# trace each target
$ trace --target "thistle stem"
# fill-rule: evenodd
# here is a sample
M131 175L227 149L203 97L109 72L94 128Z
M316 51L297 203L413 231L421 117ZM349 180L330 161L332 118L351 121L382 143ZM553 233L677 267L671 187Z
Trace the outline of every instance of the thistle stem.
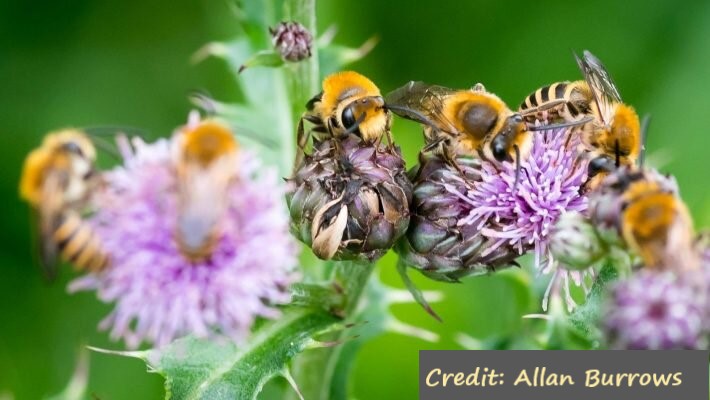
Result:
M284 14L286 19L297 22L304 26L311 34L314 38L314 42L311 50L311 57L299 62L287 65L288 85L290 94L292 117L292 126L296 126L308 100L318 93L320 84L318 51L315 40L317 34L316 19L316 0L286 0L284 4Z
M336 368L343 346L337 345L332 347L308 351L300 355L294 362L293 373L304 398L314 400L322 399L333 400L331 394L331 390ZM355 315L362 295L367 285L375 264L370 262L340 262L335 265L332 274L333 282L339 290L342 290L343 300L339 313L346 321ZM324 340L340 342L354 335L346 329L337 333L332 337L322 338ZM314 375L313 371L321 372Z
M310 351L302 354L294 361L293 374L304 398L311 400L322 399L330 399L331 385L342 346L337 346ZM288 66L287 73L293 123L292 126L296 127L304 110L305 104L320 91L320 80L318 50L314 42L310 58ZM334 266L331 276L334 286L342 298L342 304L337 313L346 320L353 316L374 267L373 262L339 262ZM284 0L284 15L287 19L300 23L309 31L315 40L317 36L316 19L316 0ZM331 337L322 339L340 341L353 334L344 330ZM313 371L322 371L322 373L313 373Z

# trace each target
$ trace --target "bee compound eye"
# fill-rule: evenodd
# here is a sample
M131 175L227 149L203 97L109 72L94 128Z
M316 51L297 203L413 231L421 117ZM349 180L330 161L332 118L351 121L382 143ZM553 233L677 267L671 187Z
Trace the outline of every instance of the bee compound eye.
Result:
M497 161L502 162L509 158L508 155L505 144L498 140L494 140L491 144L491 150L493 155Z
M72 142L68 142L63 145L63 147L67 152L75 154L76 154L82 157L83 153L81 149L76 143Z
M352 106L347 106L343 111L341 116L341 120L344 128L348 129L355 125L356 123L356 119L353 111Z
M615 168L615 164L613 160L608 157L604 156L600 156L593 159L589 162L588 169L588 176L591 177L595 176L601 172L612 172Z

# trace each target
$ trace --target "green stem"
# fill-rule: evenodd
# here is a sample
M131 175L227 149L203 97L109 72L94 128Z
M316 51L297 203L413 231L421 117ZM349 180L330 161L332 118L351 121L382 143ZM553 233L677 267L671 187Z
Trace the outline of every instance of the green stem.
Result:
M343 345L336 345L331 347L309 351L302 354L295 360L293 368L294 376L304 397L310 400L316 400L320 399L331 400L331 386L340 354L342 350ZM344 302L337 312L347 321L356 313L357 306L366 287L375 264L368 262L338 262L333 271L333 282L338 288L342 289ZM324 340L340 342L354 335L346 329ZM313 371L320 371L314 374Z
M292 126L296 126L305 108L305 104L315 95L320 92L320 78L318 52L315 42L317 37L316 16L316 0L284 0L284 15L286 19L298 22L310 32L314 39L310 58L288 66L287 73L291 104ZM294 361L293 374L304 398L311 400L330 399L331 382L334 376L339 356L342 350L342 345L336 345L331 347L305 352ZM347 320L354 314L374 267L374 262L337 262L332 272L332 281L342 297L342 305L336 309L337 314ZM338 342L352 335L347 329L323 340L333 340ZM315 374L314 371L323 371Z
M314 39L310 58L287 66L291 104L292 118L292 126L296 126L305 108L305 104L315 95L320 91L320 81L318 55L318 50L316 44L317 27L316 26L316 0L286 0L284 4L284 15L287 20L295 21L301 24L310 32Z

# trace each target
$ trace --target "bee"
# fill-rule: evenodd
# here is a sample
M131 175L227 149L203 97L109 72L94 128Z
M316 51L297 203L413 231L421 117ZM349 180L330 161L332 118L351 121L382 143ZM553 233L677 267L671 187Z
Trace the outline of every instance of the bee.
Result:
M601 190L608 190L619 198L621 214L618 220L618 227L624 242L637 254L641 257L644 266L653 269L674 268L678 267L692 269L698 266L699 261L694 236L693 223L686 205L679 196L674 184L647 170L622 167L618 171L602 182Z
M572 82L559 82L539 89L528 96L518 108L522 112L537 108L545 113L528 113L527 119L543 118L554 120L575 121L581 123L581 140L591 153L588 169L588 181L585 185L589 190L598 186L604 176L618 167L635 165L642 151L643 141L640 120L634 108L622 102L620 94L609 73L601 61L590 52L585 50L582 58L574 55L585 80Z
M331 137L339 137L352 133L360 137L368 143L379 143L386 134L389 144L393 143L391 135L391 128L392 118L390 112L386 109L384 100L378 87L366 77L356 72L346 71L329 75L322 82L322 92L312 98L306 105L307 111L302 115L297 128L298 145L300 149L304 149L312 132L320 139ZM304 134L304 121L308 121L315 125L308 134ZM299 165L303 154L303 150L297 155L296 165Z
M505 103L496 95L487 91L481 83L468 90L458 90L422 82L412 81L390 93L385 98L386 107L397 115L423 124L424 128L425 146L420 153L420 158L424 153L431 152L439 156L448 163L461 171L456 161L458 155L480 156L489 160L516 162L516 182L517 184L521 160L528 156L532 147L531 131L539 129L534 126L528 126L522 113L511 111ZM553 129L551 125L543 129Z
M193 261L199 261L208 258L214 249L220 236L220 223L228 208L228 191L231 185L237 178L237 159L239 146L230 129L214 120L206 120L199 122L195 121L178 132L175 142L174 155L178 189L178 216L175 235L176 241L182 254Z
M90 139L80 130L68 129L46 135L39 149L32 150L25 160L20 183L20 197L29 203L37 217L41 264L48 278L53 279L56 275L60 258L73 264L80 270L99 271L108 265L109 261L108 255L103 251L100 239L93 230L82 218L82 211L87 207L90 197L99 181L95 169L96 151Z

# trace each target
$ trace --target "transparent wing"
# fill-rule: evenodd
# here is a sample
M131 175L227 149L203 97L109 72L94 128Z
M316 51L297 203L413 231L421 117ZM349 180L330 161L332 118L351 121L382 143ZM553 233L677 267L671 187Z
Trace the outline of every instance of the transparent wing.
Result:
M605 124L609 124L612 114L614 104L622 102L621 97L609 73L600 60L591 53L585 50L582 59L575 55L576 60L592 93L600 115Z
M436 129L447 132L451 134L457 134L456 129L454 124L445 117L444 110L446 99L458 91L438 85L432 85L416 81L410 81L409 83L391 92L385 96L386 107L399 116L422 123Z

